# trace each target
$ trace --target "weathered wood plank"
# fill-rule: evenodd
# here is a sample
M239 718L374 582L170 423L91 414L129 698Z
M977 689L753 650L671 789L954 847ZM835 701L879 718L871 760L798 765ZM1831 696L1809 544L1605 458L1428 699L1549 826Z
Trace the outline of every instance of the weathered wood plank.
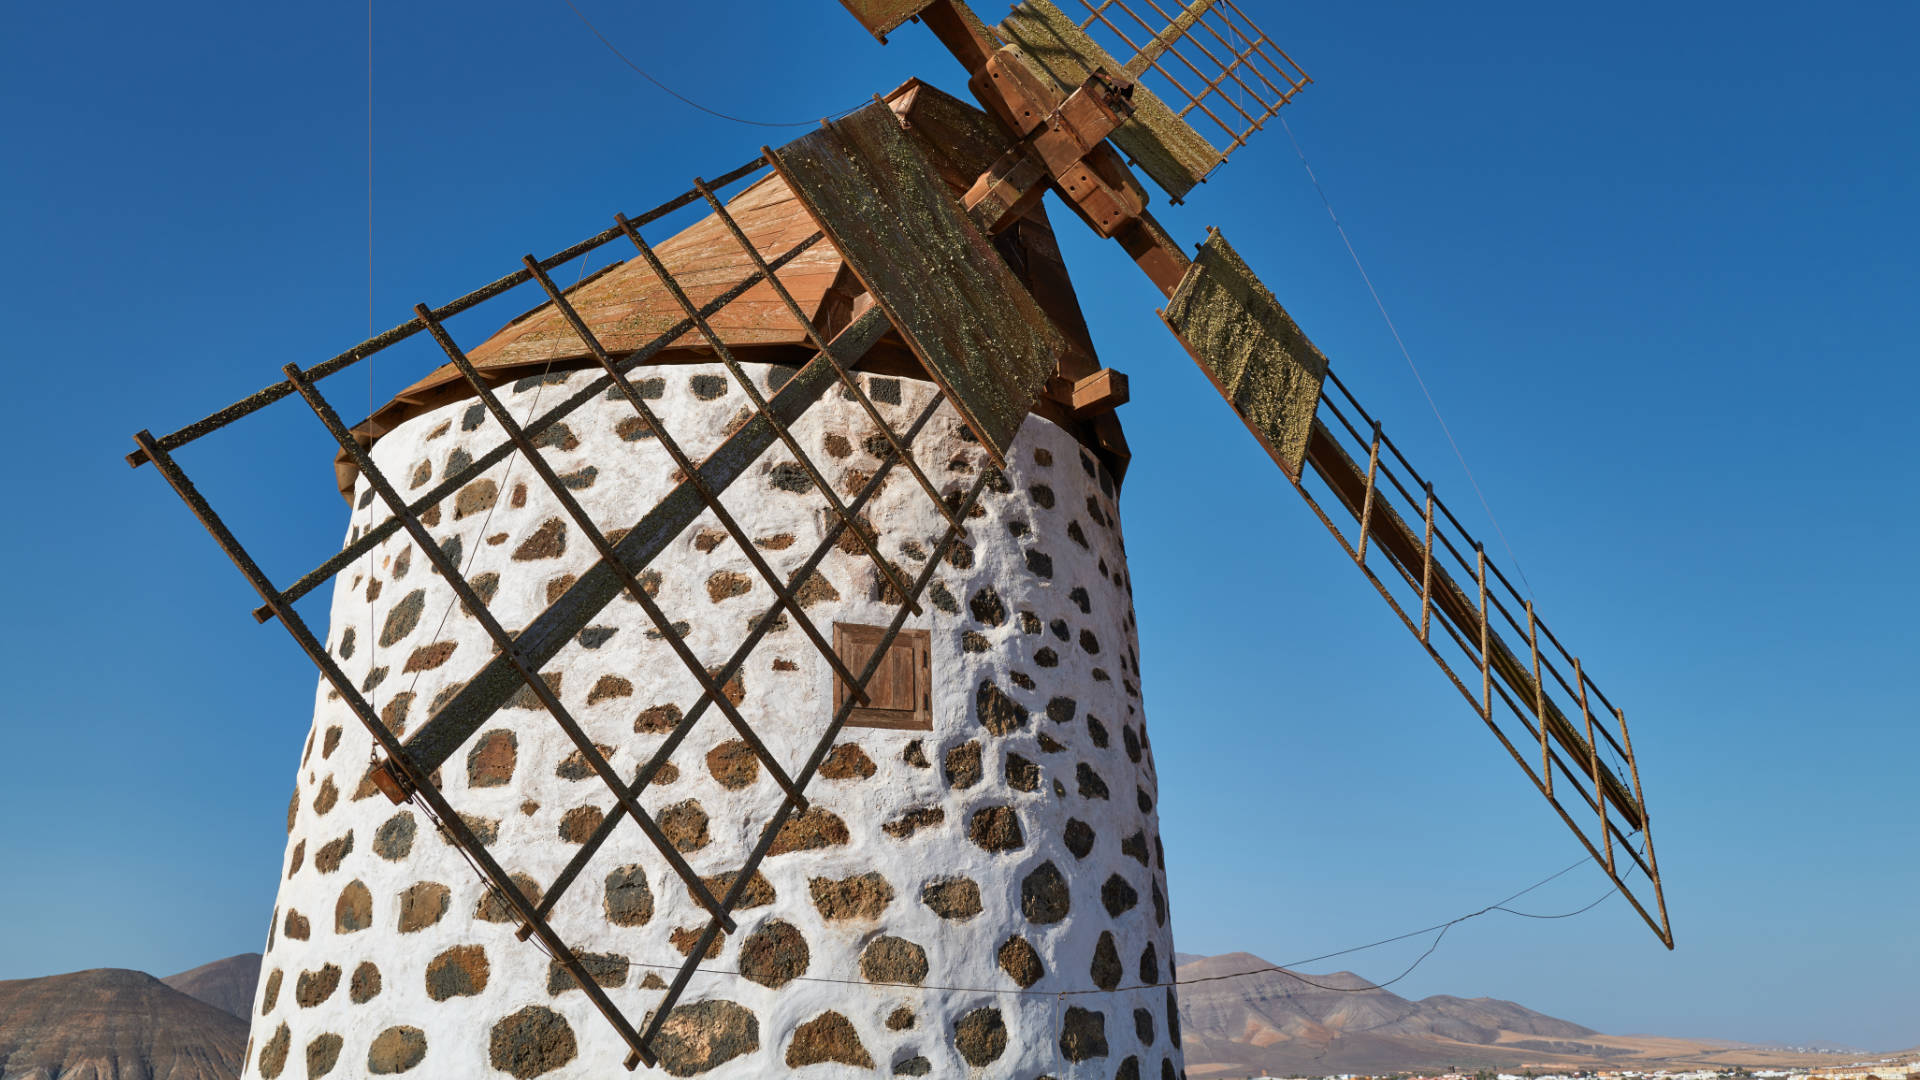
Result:
M903 130L891 109L876 102L773 152L776 168L810 210L814 219L999 464L1045 383L1055 373L1065 342L987 237L966 216L929 158Z
M1291 478L1299 479L1328 362L1240 257L1217 231L1210 234L1162 313L1166 322L1253 435Z

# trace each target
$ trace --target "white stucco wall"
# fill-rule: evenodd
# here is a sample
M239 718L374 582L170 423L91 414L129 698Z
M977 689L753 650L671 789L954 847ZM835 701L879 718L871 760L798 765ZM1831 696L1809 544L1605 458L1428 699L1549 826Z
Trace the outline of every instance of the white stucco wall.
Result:
M845 730L835 769L811 785L819 846L771 856L763 868L774 899L738 912L739 927L681 1000L689 1009L667 1056L676 1073L728 1078L784 1073L793 1059L810 1075L1175 1076L1180 1068L1170 991L1172 960L1153 771L1137 690L1136 639L1113 488L1071 437L1047 421L1029 417L1010 460L1006 490L984 493L965 554L939 570L912 627L932 632L933 731ZM548 959L504 923L476 919L484 886L417 808L395 807L363 784L373 742L323 683L298 781L247 1076L308 1076L310 1063L344 1076L403 1065L426 1076L617 1075L625 1047L579 989L550 992ZM409 732L425 721L434 699L492 657L492 643L402 535L339 577L327 642L350 675ZM567 812L613 805L597 778L561 775L573 745L541 709L507 708L441 770L443 791L459 812L496 835L489 848L505 867L545 887L578 848L562 837ZM705 916L638 829L625 822L553 912L554 926L577 951L613 956L610 995L639 1026L683 959L672 935L699 930ZM469 579L499 574L491 609L510 630L524 625L597 557L523 461L491 471L498 498L444 503L432 535L457 547ZM691 706L698 689L630 599L617 599L545 670L563 673L559 696L627 777L663 738L637 719L657 705ZM721 664L773 596L709 513L658 558L659 601L705 663ZM600 398L573 415L547 455L604 530L630 526L671 487L672 464L654 439L634 438L629 406ZM737 868L780 797L763 769L741 790L723 788L708 755L736 735L711 709L672 759L679 774L641 799L653 811L694 801L706 815L708 841L685 854L703 876ZM743 668L741 712L792 771L830 720L829 667L795 626L771 633ZM811 553L827 522L818 494L785 490L776 446L724 498L776 570L791 570ZM376 444L375 458L403 490L437 482L459 455L479 456L502 437L471 401L412 419ZM662 419L697 458L748 403L718 364L655 368ZM844 492L875 468L865 415L835 388L794 429L812 458ZM908 474L896 467L870 513L886 553L912 578L946 524ZM834 621L885 625L891 615L864 555L833 551L808 613L830 638ZM917 459L944 489L967 484L984 456L945 407L919 441ZM900 938L925 953L921 986L873 985L861 959L880 937ZM633 926L609 920L606 879L637 865L651 895L651 917ZM535 415L593 376L583 371L503 391L516 416ZM932 397L926 382L866 378L898 430ZM948 878L977 884L981 911L930 908L922 890ZM744 943L776 921L805 941L803 974L791 933L744 962L785 972L742 977ZM864 881L867 906L815 898L849 878ZM982 829L1017 820L1020 846L988 851ZM445 915L403 933L403 896L412 890L414 922L437 910L435 885L446 889ZM354 509L353 531L385 517L377 502ZM1045 974L1019 963L1014 937L1029 943ZM536 541L559 518L565 550ZM965 783L970 743L981 752L978 781Z

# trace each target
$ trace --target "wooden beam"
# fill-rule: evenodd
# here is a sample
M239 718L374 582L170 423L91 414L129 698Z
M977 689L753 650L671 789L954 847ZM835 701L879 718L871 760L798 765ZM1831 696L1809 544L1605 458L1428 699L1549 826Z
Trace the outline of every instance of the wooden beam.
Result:
M1071 403L1076 415L1087 416L1111 412L1129 401L1129 387L1126 375L1111 368L1104 368L1077 381L1071 390Z

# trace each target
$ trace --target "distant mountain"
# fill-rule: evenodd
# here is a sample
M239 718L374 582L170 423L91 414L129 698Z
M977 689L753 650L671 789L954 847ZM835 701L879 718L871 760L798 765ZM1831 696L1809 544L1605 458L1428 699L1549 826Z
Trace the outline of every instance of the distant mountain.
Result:
M1194 1079L1262 1074L1315 1076L1431 1069L1666 1062L1714 1064L1767 1058L1728 1044L1693 1040L1608 1036L1504 1000L1437 995L1413 1002L1348 972L1309 975L1270 971L1229 979L1217 979L1273 966L1248 952L1209 957L1178 954L1179 1000L1188 1072Z
M257 953L244 953L213 962L161 979L163 983L187 995L245 1020L249 1019L258 983L262 956Z
M0 982L0 1080L232 1080L241 1070L248 1037L248 1022L179 991L142 972L119 969L97 969L62 975Z

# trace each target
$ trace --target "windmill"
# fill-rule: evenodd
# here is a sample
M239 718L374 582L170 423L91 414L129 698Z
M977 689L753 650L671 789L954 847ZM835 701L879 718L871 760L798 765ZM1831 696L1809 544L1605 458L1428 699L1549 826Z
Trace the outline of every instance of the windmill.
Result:
M1117 494L1130 456L1115 410L1128 400L1125 376L1100 365L1052 233L1045 194L1118 246L1166 296L1162 319L1344 552L1665 945L1673 945L1625 715L1499 570L1219 231L1189 255L1153 218L1136 167L1175 201L1187 196L1310 80L1231 0L1199 0L1150 21L1121 0L1083 1L1084 16L1028 0L991 27L957 0L842 0L877 39L917 19L961 61L980 109L917 81L552 255L416 317L166 436L138 433L131 465L153 463L261 596L256 619L280 622L322 675L288 824L289 845L246 1069L271 1080L304 1056L308 1073L585 1074L616 1058L679 1075L741 1076L827 1064L899 1074L1179 1076L1181 1065L1164 866ZM271 580L175 459L191 442L294 398L337 442L336 477L353 510L343 549L289 585ZM446 361L353 427L321 391L321 381L406 344L431 343ZM531 294L538 303L469 349L454 334L493 300ZM316 634L294 605L332 582L330 626ZM681 212L704 215L657 244L644 231ZM630 248L632 256L585 273L588 256Z

